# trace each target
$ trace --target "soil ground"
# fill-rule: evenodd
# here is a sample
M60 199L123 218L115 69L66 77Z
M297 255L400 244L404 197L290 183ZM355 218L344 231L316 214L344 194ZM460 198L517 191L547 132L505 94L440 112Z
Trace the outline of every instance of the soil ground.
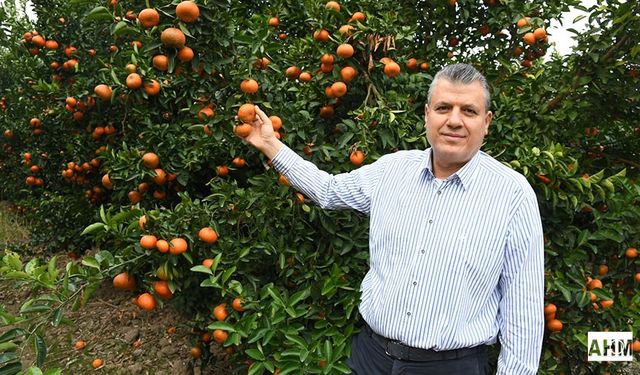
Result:
M170 302L165 304L163 308L147 312L132 304L132 293L113 289L110 280L105 280L85 306L74 312L69 310L64 316L74 323L54 327L50 325L44 329L48 353L46 363L43 369L60 368L63 374L85 374L97 371L106 374L153 374L226 375L234 373L230 360L219 345L212 341L209 346L203 345L202 350L207 352L199 359L192 359L190 349L198 343L199 337L188 324L190 318L184 315ZM10 313L15 314L30 295L29 285L18 286L15 281L0 279L0 303ZM18 352L25 370L36 363L32 344L26 344L22 352ZM6 232L15 235L17 222L7 213L6 205L0 203L0 210L4 217L0 226L9 224L15 228ZM63 269L72 260L61 250L58 265ZM90 366L95 358L101 358L105 364L96 371ZM85 341L87 347L77 351L73 345L79 340ZM12 242L16 240L16 236L3 236L0 242ZM14 327L0 327L0 334ZM28 240L25 236L20 235L20 242Z
M197 341L198 336L185 323L190 320L169 303L161 310L157 309L151 312L142 311L131 302L132 294L114 289L109 282L105 282L95 293L86 305L74 312L64 315L74 323L72 325L46 326L44 338L48 347L48 353L45 369L59 367L63 374L84 374L92 371L91 362L98 357L105 362L100 372L111 374L196 374L219 375L232 373L227 356L216 343L211 342L209 363L203 365L202 360L193 360L190 355L190 349ZM0 299L9 312L15 313L29 296L29 288L17 288L9 281L0 281ZM23 361L23 370L34 364L34 356L31 345L27 345L22 355ZM85 341L86 347L81 350L76 350L73 345L79 340Z

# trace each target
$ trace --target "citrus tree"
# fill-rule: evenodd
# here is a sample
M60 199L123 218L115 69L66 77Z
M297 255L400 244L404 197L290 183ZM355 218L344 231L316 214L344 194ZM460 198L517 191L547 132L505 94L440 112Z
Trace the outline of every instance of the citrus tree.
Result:
M545 230L547 321L540 373L614 371L621 366L586 362L586 332L605 329L639 331L637 247L640 241L640 190L636 184L640 146L638 56L639 12L638 3L612 1L589 8L589 23L573 52L565 57L551 53L547 26L579 1L548 0L533 2L492 1L314 1L157 1L35 0L36 22L29 22L10 6L3 10L2 91L1 194L34 218L36 240L49 244L49 251L71 248L78 255L91 245L100 249L82 257L83 266L114 276L114 286L134 294L137 305L148 311L172 302L188 310L202 335L201 348L219 345L236 357L238 370L252 373L349 373L345 363L358 322L359 284L368 268L368 220L354 212L325 212L289 186L262 155L242 142L255 103L273 117L274 131L288 146L330 173L345 173L395 150L427 148L422 110L433 74L447 63L468 62L479 68L490 79L495 117L483 150L526 176L538 195Z

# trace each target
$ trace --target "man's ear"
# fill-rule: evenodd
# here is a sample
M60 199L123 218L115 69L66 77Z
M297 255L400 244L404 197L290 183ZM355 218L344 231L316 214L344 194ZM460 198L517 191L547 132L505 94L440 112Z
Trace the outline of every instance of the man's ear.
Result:
M491 111L487 111L486 115L485 116L485 137L488 133L488 130L491 123L492 122L493 114Z

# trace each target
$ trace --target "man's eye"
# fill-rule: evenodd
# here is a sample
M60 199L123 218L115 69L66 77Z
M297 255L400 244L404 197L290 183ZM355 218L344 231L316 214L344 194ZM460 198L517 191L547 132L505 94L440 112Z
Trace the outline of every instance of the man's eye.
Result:
M466 111L465 112L469 114L474 114L474 115L478 113L474 110L469 108L464 110Z

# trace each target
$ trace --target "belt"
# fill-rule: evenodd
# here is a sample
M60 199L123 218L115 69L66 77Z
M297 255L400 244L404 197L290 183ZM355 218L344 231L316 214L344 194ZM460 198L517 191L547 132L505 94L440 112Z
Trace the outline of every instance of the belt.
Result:
M430 349L424 349L408 346L398 341L392 340L377 334L365 323L364 328L366 333L384 349L386 354L395 359L405 361L424 362L456 359L480 353L486 350L485 345L480 345L475 347L441 351L437 351Z

